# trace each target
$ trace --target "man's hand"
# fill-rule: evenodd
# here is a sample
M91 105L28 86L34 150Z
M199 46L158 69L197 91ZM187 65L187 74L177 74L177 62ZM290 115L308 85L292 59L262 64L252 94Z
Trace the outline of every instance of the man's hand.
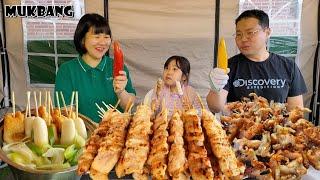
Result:
M214 68L214 69L210 71L209 76L209 81L211 89L215 92L218 92L227 84L229 77L225 72L225 70L220 68ZM230 70L228 67L227 72L227 74Z
M124 91L127 84L127 80L128 81L126 76L126 72L124 71L119 71L119 76L116 76L113 81L113 85L115 93L118 95L119 95Z

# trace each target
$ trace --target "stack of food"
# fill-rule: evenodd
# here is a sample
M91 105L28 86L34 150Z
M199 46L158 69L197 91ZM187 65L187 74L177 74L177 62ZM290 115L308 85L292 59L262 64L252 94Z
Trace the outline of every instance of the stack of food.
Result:
M216 171L215 175L220 177L221 179L235 177L239 177L244 170L244 166L238 161L234 152L229 142L228 141L226 133L219 122L215 120L215 118L212 113L211 113L205 109L202 109L202 122L212 149L212 152L217 160L219 165L219 169L217 170Z
M125 113L121 113L114 108L105 105L108 109L106 112L102 107L98 107L102 115L102 120L97 128L89 139L85 147L84 153L82 155L79 160L78 167L78 174L81 175L90 172L91 179L106 179L109 173L117 163L116 172L119 177L133 173L137 176L142 176L144 164L147 159L147 155L149 151L149 135L151 132L151 124L150 120L151 112L149 107L142 105L137 108L137 111L132 118L128 112L129 112L132 106L126 109ZM130 129L126 128L130 123Z
M172 178L173 179L189 179L189 174L187 171L187 164L186 151L184 148L184 138L183 140L184 131L183 122L180 115L181 113L180 111L176 111L173 115L171 120L169 124L170 128L170 135L168 139L168 143L172 143L171 144L168 160L168 170L169 174Z
M188 149L187 154L188 164L191 175L193 179L213 179L214 175L209 157L207 155L207 151L204 144L204 136L201 125L201 119L198 117L197 112L195 109L190 109L183 114L182 118L184 122L185 133L185 137Z
M13 113L6 114L4 118L4 127L3 131L4 145L2 148L8 158L13 162L24 167L36 170L55 170L68 168L77 164L77 160L82 152L82 148L85 144L85 141L87 137L87 130L83 120L79 116L76 105L76 113L72 113L72 108L63 115L60 109L53 109L51 97L49 92L46 92L45 104L41 105L41 98L39 98L39 108L36 93L34 93L36 107L34 110L34 116L32 116L30 102L30 91L27 94L27 104L25 114L19 111L15 112L15 106L13 106ZM72 97L76 96L76 104L78 104L77 97L79 96L74 92ZM13 98L14 103L14 94L12 94Z
M162 110L154 120L153 123L152 127L153 135L151 141L151 149L148 158L147 162L147 166L150 168L151 174L154 179L168 179L169 177L167 169L167 162L169 150L169 146L167 141L169 134L167 130L168 126L168 110L164 107Z
M105 113L100 124L98 128L94 130L94 131L91 135L86 144L86 148L84 149L83 153L79 159L78 166L78 174L82 174L89 171L89 170L94 159L97 154L103 139L105 137L110 126L110 120L114 115L119 114L115 109L111 109L106 112Z
M123 114L111 109L106 111L98 106L102 119L98 127L88 141L83 154L79 159L78 170L78 174L90 173L91 179L107 179L111 169L115 167L116 174L120 178L131 173L134 179L146 179L150 176L154 179L191 179L207 179L220 178L240 178L244 170L243 164L238 161L235 154L227 140L227 136L222 127L213 114L203 108L202 117L199 117L196 109L190 108L183 111L175 110L172 117L168 117L168 112L163 101L161 111L157 114L153 116L151 107L144 105L139 105L133 116L129 116L127 111ZM205 147L206 137L208 136L211 146ZM207 151L208 147L214 153L209 155Z
M106 135L101 139L102 141L98 150L97 156L94 159L92 165L90 169L91 175L94 179L97 177L104 177L108 175L108 174L113 168L117 162L120 157L122 149L124 146L125 139L126 135L126 129L130 121L130 117L129 113L113 113L114 115L113 117L109 119L109 124L107 132L106 130Z
M251 98L246 98L241 102L237 102L229 103L227 106L230 111L230 116L221 116L221 121L224 125L224 129L226 130L229 142L233 142L236 152L237 158L246 165L245 173L245 177L261 179L299 179L306 173L309 166L312 165L315 169L320 170L320 127L316 127L310 122L304 118L304 112L311 112L306 108L296 108L288 112L284 104L269 102L265 99L254 94L250 94Z
M141 177L145 177L144 172L144 165L147 160L148 154L150 149L149 136L151 132L151 121L150 123L151 112L149 107L144 105L137 106L137 110L133 117L129 128L128 133L125 144L125 147L122 152L118 163L116 167L116 173L119 178L125 175L133 173L134 176Z

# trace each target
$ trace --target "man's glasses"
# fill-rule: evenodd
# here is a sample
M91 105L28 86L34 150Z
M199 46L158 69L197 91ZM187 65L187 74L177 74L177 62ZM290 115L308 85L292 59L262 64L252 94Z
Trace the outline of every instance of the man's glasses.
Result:
M245 38L250 39L254 37L259 31L264 30L262 29L256 29L258 30L243 32L245 33L239 32L238 32L233 35L237 40L241 40L243 37L247 37Z

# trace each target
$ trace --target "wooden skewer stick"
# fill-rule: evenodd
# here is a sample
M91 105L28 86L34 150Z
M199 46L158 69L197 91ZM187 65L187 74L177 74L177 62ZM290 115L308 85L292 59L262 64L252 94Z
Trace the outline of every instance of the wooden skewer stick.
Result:
M29 117L32 117L31 112L31 107L30 98L29 101L28 108L29 106L28 111Z
M48 97L48 93L50 92L45 90L45 103L44 103L47 109L48 106L49 108Z
M128 112L129 108L131 105L132 103L133 105L132 97L130 97L126 105L125 110L124 112Z
M50 98L50 102L51 110L52 114L54 112L54 108L52 100L50 91L48 91L48 95ZM54 97L53 98L54 100Z
M31 117L31 107L30 100L31 92L29 91L27 91L27 102L29 109L28 108L29 117Z
M130 114L131 114L131 111L134 105L134 103L132 103L129 108L127 112Z
M62 100L65 111L67 117L68 115L67 106L66 105L64 97L62 91L60 91L60 93Z
M46 101L47 95L48 92L46 91L44 91L45 95L44 107L46 107L45 111L46 110L47 112L48 104L48 98Z
M96 102L95 104L102 114L104 114L105 113L104 109L100 107Z
M53 98L51 97L51 92L50 91L48 92L48 96L50 100L50 110L51 110L51 113L54 113L53 99L54 99L54 97ZM51 122L53 119L52 119L52 116L51 116ZM51 114L50 114L51 115Z
M120 113L121 112L117 109L115 108L117 107L112 106L114 105L109 104L110 107Z
M120 99L119 98L114 108L114 109L118 109L117 108L120 103Z
M116 108L111 104L109 104L109 108L110 106L113 110L114 109Z
M25 118L29 117L28 116L28 111L29 107L28 102L28 97L27 99L26 107L25 114Z
M108 110L112 109L103 101L102 102L102 103L107 109Z
M100 109L103 114L106 113L106 112L101 106Z
M43 92L39 91L39 104L37 105L41 106L42 104L42 93Z
M73 108L73 103L75 94L75 90L74 92L73 90L70 103L70 111L68 117L70 118L72 115L72 108L73 110L72 106Z
M103 117L103 113L99 111L97 111L99 115Z
M107 106L108 108L114 110L114 109L113 105L112 107L108 105Z
M34 97L36 109L35 108L36 113L36 117L39 117L38 110L38 106L37 102L38 104L37 100L37 96L35 90L34 92Z
M59 98L59 94L56 90L56 96L57 104L59 112L59 117L61 117L61 112Z
M48 108L49 106L47 97L47 93L49 92L45 91L44 90L45 95L45 99L44 103L45 111L48 112Z
M78 100L78 92L77 90L75 95L76 97L76 118L78 118L78 109L79 105Z
M15 117L15 98L14 91L12 91L12 98L13 112L13 117Z
M51 104L50 106L51 102L51 98L49 92L50 91L46 92L46 97L48 93L48 124L50 127L51 123Z
M203 103L199 94L197 92L197 96L202 109L205 109L205 107Z
M113 108L108 105L106 105L106 106L108 110L112 109L113 111Z

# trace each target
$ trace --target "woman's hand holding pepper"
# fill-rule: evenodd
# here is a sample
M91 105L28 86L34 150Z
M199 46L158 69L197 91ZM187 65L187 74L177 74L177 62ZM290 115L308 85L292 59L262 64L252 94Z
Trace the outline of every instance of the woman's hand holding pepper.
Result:
M119 95L124 91L127 84L128 78L127 80L126 72L124 71L119 71L119 75L114 78L113 83L114 90L117 95Z

